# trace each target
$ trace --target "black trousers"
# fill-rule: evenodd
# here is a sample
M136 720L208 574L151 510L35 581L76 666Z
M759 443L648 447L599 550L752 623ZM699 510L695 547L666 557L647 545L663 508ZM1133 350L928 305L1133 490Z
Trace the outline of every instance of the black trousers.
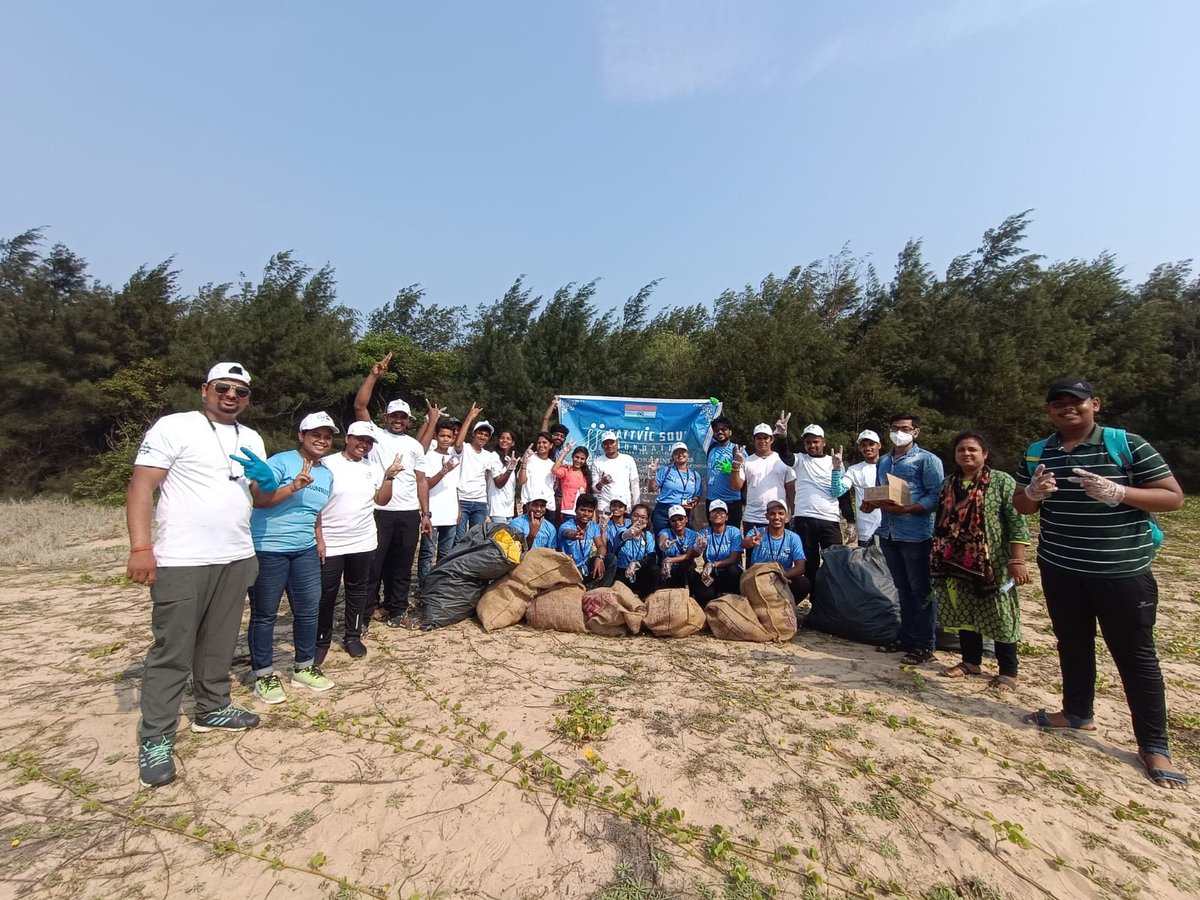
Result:
M360 552L327 557L321 568L321 595L318 612L318 627L316 647L328 650L331 643L336 602L343 579L345 583L344 628L344 639L361 637L374 551Z
M977 666L981 665L983 656L984 641L981 633L966 629L960 629L958 633L962 658L964 662ZM999 667L999 674L1015 678L1018 674L1018 662L1017 643L994 641L995 653Z
M1091 577L1042 565L1041 580L1058 647L1063 686L1063 711L1085 719L1092 719L1096 676L1095 637L1097 623L1121 677L1138 746L1144 751L1167 753L1168 745L1165 688L1153 636L1157 607L1157 583L1150 572L1124 577Z
M843 544L839 523L812 517L797 516L792 519L793 530L800 536L806 559L806 571L810 578L815 578L820 563L821 551L830 546Z
M712 585L705 585L701 579L701 574L699 570L689 577L689 588L693 597L702 607L712 600L726 594L740 594L740 579L744 569L738 563L727 567L713 570L714 579Z
M372 563L364 617L369 617L379 604L379 588L383 588L383 609L388 617L401 616L408 607L414 560L419 541L420 515L419 510L375 510L378 544Z
M651 553L644 557L634 579L632 581L626 577L626 567L617 568L615 581L620 581L630 588L639 598L644 599L659 589L660 576L658 559L656 553Z
M794 601L797 603L808 597L811 592L811 582L808 576L804 575L800 575L793 578L789 579L789 586L793 595Z

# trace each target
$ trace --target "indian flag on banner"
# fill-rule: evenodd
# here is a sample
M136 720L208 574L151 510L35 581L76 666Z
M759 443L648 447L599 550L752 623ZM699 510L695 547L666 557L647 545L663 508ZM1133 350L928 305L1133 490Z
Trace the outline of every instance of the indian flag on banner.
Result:
M642 404L626 403L624 407L624 416L628 419L652 419L656 418L657 412L657 406L652 404Z

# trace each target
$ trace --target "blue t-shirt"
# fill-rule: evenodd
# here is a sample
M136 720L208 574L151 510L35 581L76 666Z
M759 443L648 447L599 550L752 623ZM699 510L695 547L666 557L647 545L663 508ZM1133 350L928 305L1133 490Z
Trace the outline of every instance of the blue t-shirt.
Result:
M686 472L682 472L673 465L666 468L658 470L655 481L658 487L658 502L665 504L683 504L702 495L702 483L699 473L689 468Z
M719 562L731 556L742 552L742 534L739 528L727 525L721 535L714 534L711 528L704 530L701 534L707 537L708 542L704 552L704 562L709 563Z
M734 490L730 487L730 481L731 475L721 471L719 467L724 464L732 465L735 444L731 441L723 446L714 444L709 448L707 456L707 497L710 501L718 499L728 502L741 500L741 492Z
M645 531L639 538L622 540L617 553L617 565L621 568L625 568L635 561L639 562L649 555L655 553L654 539L650 531Z
M663 559L682 556L695 546L698 533L690 528L685 528L684 535L679 536L671 529L662 529L658 535L659 542L663 536L667 537L669 542L665 551L659 551Z
M559 551L568 554L581 570L585 567L589 559L597 555L594 540L602 534L599 524L594 521L589 522L586 528L585 536L581 538L569 539L564 536L567 531L574 531L577 527L576 519L572 517L564 520L559 530L558 547Z
M549 519L543 519L540 528L529 549L543 547L553 549L557 549L558 538L557 529ZM527 539L531 529L531 523L527 513L510 520L509 525L522 533Z
M761 531L762 539L760 545L752 549L751 558L751 564L776 561L786 570L792 566L798 561L806 559L800 535L787 529L780 538L772 538L764 527Z
M291 553L308 549L316 545L315 522L321 510L329 501L333 483L333 475L330 469L323 465L314 464L309 472L314 482L272 507L254 509L251 516L251 533L256 551ZM266 461L276 475L281 487L291 484L302 469L304 461L297 449L274 454Z
M624 531L628 530L631 524L627 516L626 521L622 526L610 520L605 527L606 551L609 554L614 554L618 552L622 542L621 535Z

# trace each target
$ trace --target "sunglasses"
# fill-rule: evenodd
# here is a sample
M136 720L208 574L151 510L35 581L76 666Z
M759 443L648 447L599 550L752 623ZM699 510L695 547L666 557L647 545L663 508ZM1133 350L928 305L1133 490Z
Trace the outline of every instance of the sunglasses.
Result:
M245 386L229 384L229 383L218 382L211 385L212 389L220 396L226 395L229 391L233 391L238 398L243 399L250 397L251 390Z

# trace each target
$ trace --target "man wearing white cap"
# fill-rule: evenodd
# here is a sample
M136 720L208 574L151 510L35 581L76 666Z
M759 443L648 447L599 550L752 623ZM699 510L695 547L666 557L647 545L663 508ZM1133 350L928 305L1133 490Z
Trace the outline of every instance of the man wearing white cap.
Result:
M389 625L404 626L413 621L407 614L413 565L419 540L422 515L417 494L416 473L426 453L420 443L407 434L411 419L411 409L405 400L395 399L388 403L386 409L386 429L379 432L370 455L371 463L381 471L389 469L397 459L401 459L401 467L396 474L390 502L375 505L378 544L373 560L364 615L369 619L379 604L379 590L382 583L384 617ZM372 422L369 407L376 382L386 371L392 356L390 352L375 364L365 378L353 401L357 421Z
M488 514L488 482L492 479L500 479L502 484L509 478L510 472L497 454L484 448L494 432L492 426L486 419L475 424L475 420L484 410L474 402L456 437L455 451L458 456L457 490L459 514L455 543L462 541L470 528L484 524Z
M610 430L602 433L600 441L603 455L593 459L591 466L600 513L608 513L613 499L624 501L627 510L640 501L641 491L640 478L634 458L619 452L619 442L617 432Z
M826 454L826 437L822 426L814 423L806 426L802 433L803 452L796 455L794 469L796 474L793 528L801 538L805 553L808 577L813 581L817 576L822 552L826 547L843 544L839 523L840 513L837 499L849 489L849 484L842 481L842 451L840 447L832 456Z
M858 435L857 444L862 461L850 466L843 478L843 483L848 482L856 494L855 511L855 528L858 544L861 548L870 545L881 522L882 514L879 510L863 511L863 499L866 488L875 486L877 482L877 469L881 446L880 436L874 431L867 428Z
M144 787L167 785L176 775L172 752L182 694L191 674L195 704L192 722L193 731L241 731L259 724L259 716L231 703L230 672L248 587L259 571L249 526L253 496L273 492L279 485L267 463L263 441L255 431L236 422L250 399L250 374L239 362L214 365L201 389L202 410L164 416L149 429L137 454L127 494L127 524L131 547L126 574L132 581L151 585L151 624L154 642L147 655L142 682L139 734L139 773ZM154 490L159 489L156 538L150 539Z
M742 530L767 527L767 505L769 501L778 500L786 503L788 510L792 508L794 502L796 474L793 468L785 463L772 448L774 431L768 423L759 423L753 430L754 453L746 457L740 469L735 468L730 479L731 487L735 490L746 489L746 501Z

